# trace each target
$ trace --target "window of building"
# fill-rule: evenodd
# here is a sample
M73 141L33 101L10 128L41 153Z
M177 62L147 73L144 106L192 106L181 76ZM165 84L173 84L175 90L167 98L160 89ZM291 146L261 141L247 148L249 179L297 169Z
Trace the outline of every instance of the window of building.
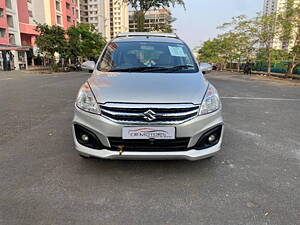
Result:
M68 3L66 3L66 8L69 9L70 9L70 4Z
M4 38L5 36L6 38L6 29L0 28L0 37Z
M0 17L3 17L4 15L4 9L2 8L0 8Z
M25 62L25 52L23 51L18 51L18 61L23 62Z
M73 6L72 9L72 15L75 16L75 10Z
M30 9L28 12L29 13L29 17L33 17L33 13Z
M56 3L56 9L57 11L61 11L60 1L56 1L55 5Z
M67 16L67 21L70 22L71 22L71 17L69 16Z
M13 18L13 16L9 15L7 15L7 23L9 27L14 27Z
M11 0L5 0L6 7L11 9L12 7Z
M9 43L12 44L16 44L15 39L15 35L10 33L9 36Z
M61 18L62 17L58 15L56 16L57 24L61 24L60 25L62 24Z

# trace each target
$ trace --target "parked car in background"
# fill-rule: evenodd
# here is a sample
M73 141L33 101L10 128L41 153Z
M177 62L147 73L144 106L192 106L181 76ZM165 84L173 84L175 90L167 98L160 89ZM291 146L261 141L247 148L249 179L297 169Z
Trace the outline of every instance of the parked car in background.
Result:
M211 72L213 68L211 64L207 63L203 63L203 62L199 64L199 66L203 74Z
M221 112L221 103L217 90L203 76L195 59L187 45L174 34L144 33L127 33L120 34L108 43L95 66L92 62L87 70L94 70L91 77L85 82L79 91L75 106L73 125L73 135L76 148L80 156L87 158L91 156L110 159L183 159L194 160L211 157L221 149L223 133L223 120Z
M95 62L93 61L87 61L83 63L82 62L81 69L81 70L91 72L93 72L95 66Z

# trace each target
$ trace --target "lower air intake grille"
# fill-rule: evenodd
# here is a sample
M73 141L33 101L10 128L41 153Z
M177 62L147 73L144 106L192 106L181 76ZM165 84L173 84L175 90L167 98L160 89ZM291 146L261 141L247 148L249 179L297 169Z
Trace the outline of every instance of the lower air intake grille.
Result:
M179 138L172 140L148 140L150 139L144 140L125 140L121 138L117 137L110 137L109 140L111 146L111 150L114 151L119 151L121 145L125 146L124 147L124 151L133 151L131 152L137 151L142 152L140 151L149 152L158 152L187 151L187 149L190 138Z

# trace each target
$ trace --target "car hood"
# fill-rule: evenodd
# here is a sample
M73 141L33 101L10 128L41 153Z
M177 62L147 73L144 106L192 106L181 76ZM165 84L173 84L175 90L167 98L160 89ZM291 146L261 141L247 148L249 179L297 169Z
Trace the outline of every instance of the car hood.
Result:
M98 103L116 102L121 103L186 103L201 104L203 98L206 92L208 86L208 82L201 73L143 73L118 73L120 72L108 73L95 71L88 81Z

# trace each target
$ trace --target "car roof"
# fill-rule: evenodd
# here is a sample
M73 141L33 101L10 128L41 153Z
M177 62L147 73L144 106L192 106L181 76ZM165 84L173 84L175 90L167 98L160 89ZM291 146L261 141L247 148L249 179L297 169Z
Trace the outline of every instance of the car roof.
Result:
M177 35L176 34L166 33L167 34L161 33L146 33L138 32L134 32L132 33L127 33L119 34L111 41L114 42L159 42L178 43L183 43L183 41L179 39Z

